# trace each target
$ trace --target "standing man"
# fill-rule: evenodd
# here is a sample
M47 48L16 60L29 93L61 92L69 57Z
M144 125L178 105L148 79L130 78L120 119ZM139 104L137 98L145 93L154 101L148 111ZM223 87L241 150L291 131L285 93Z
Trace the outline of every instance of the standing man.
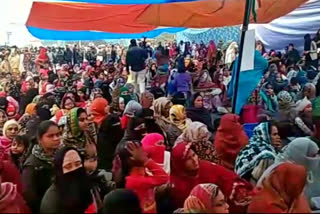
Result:
M130 45L126 58L127 70L131 72L132 78L134 82L135 90L136 93L142 93L145 91L145 87L146 69L145 61L148 57L147 52L142 48L138 47L135 39L130 40ZM138 88L139 86L139 90L138 92Z

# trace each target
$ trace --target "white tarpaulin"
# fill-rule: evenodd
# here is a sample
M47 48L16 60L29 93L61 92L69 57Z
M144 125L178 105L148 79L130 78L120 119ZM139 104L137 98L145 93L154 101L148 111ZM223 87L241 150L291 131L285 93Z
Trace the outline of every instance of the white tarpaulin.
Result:
M306 3L300 7L293 11L287 15L277 19L268 24L256 25L250 25L250 28L256 28L256 38L262 41L266 48L269 49L284 50L285 46L291 43L295 44L296 48L303 51L304 39L304 35L308 33L314 35L320 28L320 0L311 0Z

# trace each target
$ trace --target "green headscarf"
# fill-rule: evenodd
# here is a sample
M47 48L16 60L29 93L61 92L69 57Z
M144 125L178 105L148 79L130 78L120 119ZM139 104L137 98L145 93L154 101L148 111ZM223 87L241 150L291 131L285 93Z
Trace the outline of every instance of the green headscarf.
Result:
M132 98L129 91L128 87L124 86L120 88L120 98L121 96L124 100L126 106L128 102L132 100Z

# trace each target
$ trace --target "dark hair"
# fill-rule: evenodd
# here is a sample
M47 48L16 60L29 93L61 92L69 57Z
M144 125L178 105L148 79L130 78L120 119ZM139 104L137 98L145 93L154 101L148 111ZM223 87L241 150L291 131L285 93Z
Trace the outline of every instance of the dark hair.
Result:
M37 132L37 135L38 139L42 138L45 133L47 132L50 127L54 126L58 127L58 126L55 122L48 120L44 120L46 121L43 121L39 124Z
M136 193L131 190L127 189L117 189L112 191L106 195L103 202L104 206L102 213L105 214L109 214L113 213L120 214L141 214L142 212L139 199Z
M194 105L195 100L199 97L203 97L200 92L198 92L193 95L191 101L192 99L191 106L195 106Z
M29 145L29 140L27 136L25 135L18 135L14 138L15 142L17 142L18 145L24 145L25 149L27 149Z
M85 113L87 112L82 108L78 108L77 111L77 116L79 117L80 114Z
M291 43L288 45L294 47L294 45L295 44Z

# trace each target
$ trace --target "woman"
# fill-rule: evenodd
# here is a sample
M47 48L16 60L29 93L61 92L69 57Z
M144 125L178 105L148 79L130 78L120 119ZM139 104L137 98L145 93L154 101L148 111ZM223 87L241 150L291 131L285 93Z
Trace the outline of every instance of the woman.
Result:
M275 168L262 180L259 192L253 197L248 209L248 213L311 213L310 208L302 192L307 180L306 178L307 176L306 170L301 166L290 163L283 163Z
M121 127L120 122L120 120L118 116L114 114L109 114L106 118L102 123L100 129L99 128L98 141L97 147L98 155L98 168L100 169L104 169L108 171L112 170L112 162L114 158L114 153L117 146L119 142L120 142L124 135L124 131Z
M244 213L246 210L246 206L250 203L250 199L252 191L252 186L248 183L240 178L233 172L221 166L203 160L199 160L197 156L192 148L192 144L184 143L180 143L174 147L171 156L171 165L170 184L172 188L171 192L172 200L176 208L182 207L185 201L194 187L199 184L206 183L214 183L221 189L222 193L226 196L228 204L230 205L230 213Z
M40 123L38 129L37 138L38 144L35 144L32 150L32 154L28 157L23 166L22 172L23 190L24 190L23 195L28 205L32 211L32 213L39 213L40 204L43 196L51 184L51 180L53 173L53 160L54 154L60 145L60 131L58 127L54 122L50 121L44 121Z
M32 118L36 116L37 108L37 104L35 103L32 103L28 104L26 108L24 113L18 121L22 128L26 127L27 122L32 119Z
M274 93L273 86L269 83L265 83L267 84L263 85L259 93L260 98L261 96L261 101L260 105L263 106L263 109L268 112L273 113L277 112L278 108L278 104L277 97Z
M170 109L169 114L170 114L169 118L171 123L170 123L168 128L166 132L168 143L169 147L172 147L174 144L176 140L186 129L191 123L191 121L190 119L186 117L185 109L184 106L180 105L173 105Z
M209 131L213 133L214 129L210 113L209 112L206 108L204 108L203 96L199 93L197 93L193 95L193 96L191 104L191 107L187 108L186 113L187 111L187 117L191 119L193 122L197 121L202 123L206 125Z
M139 97L137 93L135 93L135 87L134 85L130 83L126 83L124 87L126 87L128 90L130 97L131 95L131 100L133 100L137 102L139 102Z
M10 159L10 150L13 139L17 136L19 129L20 128L18 122L12 119L12 120L7 121L4 125L3 130L3 135L4 136L0 137L0 156L5 156L2 158L6 160Z
M54 160L55 178L54 182L46 192L41 202L40 213L84 213L88 208L92 206L93 201L93 197L91 193L91 184L89 181L84 168L83 161L81 158L79 153L71 147L65 147L57 151ZM96 214L97 210L98 209L94 209ZM96 208L95 205L92 207Z
M73 108L68 114L66 119L66 123L62 137L63 143L64 145L69 146L75 148L79 151L84 155L86 148L86 147L91 146L96 146L95 145L97 141L97 135L96 128L94 124L88 120L88 116L85 110L81 108Z
M108 102L106 99L102 98L96 98L92 103L90 107L91 113L93 117L93 121L100 127L102 123L106 117L109 113L109 107Z
M188 198L185 200L183 209L184 213L229 213L229 209L228 211L229 206L226 201L225 197L222 192L217 185L210 183L207 183L203 184L199 184L193 188Z
M75 107L76 107L76 104L73 98L66 96L62 99L61 103L60 108L52 119L54 122L58 124L60 120L60 118L64 116L65 115L67 115L69 111Z
M236 159L235 164L235 172L241 177L253 183L256 183L267 168L273 164L277 153L281 148L281 140L278 131L277 127L269 123L262 123L255 128L252 136L249 141L249 145L245 146L239 153Z
M214 145L209 141L210 135L210 133L205 125L199 122L192 122L184 131L178 138L175 143L176 145L182 142L185 142L192 143L192 146L195 152L201 160L205 160L216 163L218 161L215 156L215 152Z
M161 167L155 162L151 159L148 159L141 147L138 143L131 142L127 142L119 154L121 160L122 166L122 175L125 182L125 187L135 192L138 196L140 200L140 204L143 213L156 213L156 205L154 189L159 186L168 182L169 177ZM145 170L151 171L151 175L147 174Z
M276 163L280 163L288 161L297 164L304 166L307 171L307 181L305 186L305 190L304 192L310 204L313 209L320 209L320 205L318 203L317 205L313 203L313 198L320 197L320 171L319 173L320 159L318 155L319 149L318 145L308 138L297 138L290 143L284 150L283 154L279 154L276 159Z
M20 134L16 136L13 141L10 149L11 159L12 161L20 172L22 172L23 165L28 156L30 155L32 147L30 145L29 140L26 135L20 135Z
M104 208L102 213L105 214L115 213L120 214L142 214L142 211L140 206L140 202L138 197L137 194L130 190L126 189L116 189L111 192L105 196L104 201ZM122 206L125 204L127 206Z
M298 115L295 119L295 123L299 129L300 131L300 136L312 136L314 131L312 116L312 104L305 96L305 98L301 100L296 103L296 107L295 109Z
M125 86L124 86L120 88L120 97L124 99L125 104L126 106L129 102L130 100L131 102L132 98L130 94L129 88Z
M142 93L141 92L140 99L140 103L143 109L150 109L151 105L152 106L154 99L154 95L151 93L147 91Z
M6 112L4 110L0 109L0 134L2 137L3 131L4 124L8 121L8 118Z
M160 166L164 169L166 173L170 174L170 152L165 151L164 137L161 135L157 133L151 133L149 134L148 134L143 138L141 142L144 152L146 152L147 156L153 160Z
M231 170L234 170L235 161L240 150L248 144L248 138L246 134L243 129L242 125L240 123L240 117L234 114L226 114L221 118L220 125L218 129L216 134L214 143L216 152L216 157L219 161L219 164Z
M123 115L121 119L121 125L122 129L126 129L131 118L133 118L137 112L141 112L142 110L142 106L137 102L133 100L132 100L128 102L124 110Z
M120 143L122 142L129 141L141 141L143 138L147 133L145 122L145 120L141 114L139 114L132 118L131 118L126 129L123 137Z

